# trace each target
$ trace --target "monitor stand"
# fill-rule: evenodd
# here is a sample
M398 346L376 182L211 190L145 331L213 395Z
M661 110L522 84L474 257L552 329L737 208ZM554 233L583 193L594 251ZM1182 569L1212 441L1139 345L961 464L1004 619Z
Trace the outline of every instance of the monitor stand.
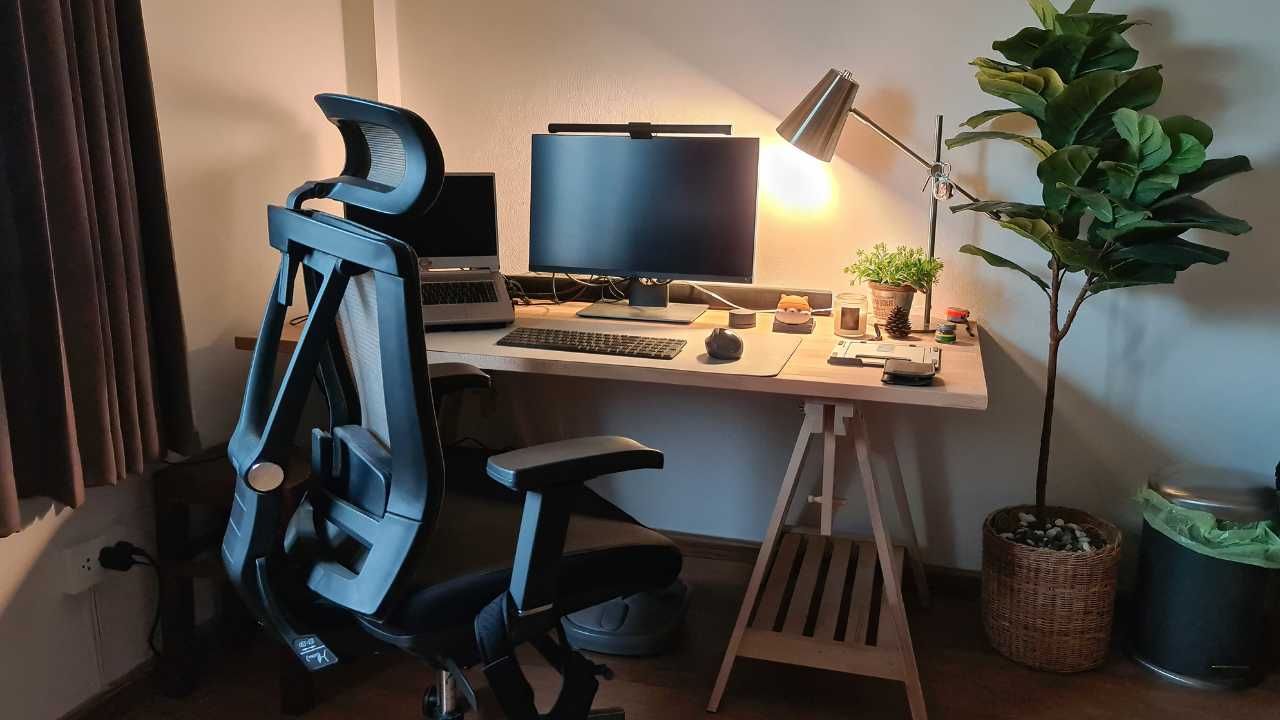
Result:
M705 304L670 303L668 285L643 283L637 278L632 278L629 284L627 300L607 301L598 301L576 313L580 317L619 320L629 320L684 324L690 324L705 312L709 306Z

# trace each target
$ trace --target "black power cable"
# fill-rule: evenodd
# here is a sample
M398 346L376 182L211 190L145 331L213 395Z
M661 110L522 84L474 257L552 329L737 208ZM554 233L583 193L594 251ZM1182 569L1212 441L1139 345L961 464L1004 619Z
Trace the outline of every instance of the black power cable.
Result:
M127 541L122 540L112 545L103 547L99 553L99 564L105 569L124 573L136 565L151 567L155 572L158 586L155 610L148 636L148 646L156 657L164 656L156 643L156 636L161 617L163 582L159 565L147 551Z

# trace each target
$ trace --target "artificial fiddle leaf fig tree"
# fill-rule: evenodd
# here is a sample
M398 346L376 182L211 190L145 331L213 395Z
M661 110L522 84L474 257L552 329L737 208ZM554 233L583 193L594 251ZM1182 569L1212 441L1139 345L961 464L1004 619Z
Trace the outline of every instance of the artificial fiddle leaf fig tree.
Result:
M1044 520L1059 349L1086 301L1104 292L1129 287L1173 283L1179 273L1196 264L1220 264L1228 258L1227 251L1186 238L1185 232L1196 229L1238 236L1252 229L1247 222L1219 213L1194 195L1229 176L1252 170L1247 156L1206 159L1214 134L1206 123L1184 116L1162 118L1143 112L1157 101L1163 86L1160 65L1137 67L1139 53L1123 37L1136 24L1125 15L1092 12L1093 0L1076 0L1062 13L1048 0L1028 0L1043 27L1028 27L992 46L1005 60L979 58L973 61L980 89L1015 106L980 112L962 123L970 129L947 141L949 149L991 139L1016 142L1035 154L1043 204L980 202L956 206L951 210L983 212L1003 227L1033 243L1049 255L1046 274L969 244L960 251L980 257L992 266L1015 270L1030 279L1047 296L1049 307L1049 342L1043 419L1036 483L1036 514ZM979 129L1005 115L1023 115L1034 121L1040 136Z

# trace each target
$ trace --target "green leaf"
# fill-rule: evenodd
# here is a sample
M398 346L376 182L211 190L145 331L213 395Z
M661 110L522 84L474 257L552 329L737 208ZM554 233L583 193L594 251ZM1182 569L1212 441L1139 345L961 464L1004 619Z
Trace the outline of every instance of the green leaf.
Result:
M1033 219L1043 219L1054 225L1061 219L1058 214L1042 206L1014 202L998 201L980 201L971 203L956 205L950 208L953 213L967 211L985 213L996 213L1010 217L1015 217Z
M1197 198L1187 197L1154 210L1153 219L1169 224L1178 225L1188 229L1197 228L1238 236L1249 232L1252 228L1250 224L1243 220L1221 214L1207 203Z
M1109 31L1116 32L1122 32L1133 24L1126 24L1127 16L1118 14L1096 13L1076 13L1058 17L1055 22L1055 28L1057 32L1065 34L1076 34L1092 37Z
M1050 253L1055 253L1055 241L1059 239L1051 225L1042 219L1020 218L1010 218L996 222L1001 226L1031 240Z
M1129 70L1136 65L1139 54L1118 32L1109 32L1093 38L1085 49L1072 77L1076 77L1101 70Z
M1005 115L1014 114L1022 114L1023 110L1011 108L1006 109L988 110L975 114L960 124L961 126L975 129L979 128L992 120Z
M1152 216L1151 211L1130 201L1112 198L1113 210L1114 217L1111 224L1117 229L1129 227Z
M1201 263L1215 265L1225 262L1229 255L1228 251L1187 241L1180 238L1175 238L1164 242L1157 242L1132 245L1121 248L1114 253L1114 257L1134 259L1153 264L1170 266L1185 270L1190 265Z
M968 64L981 68L1006 72L1029 71L1031 68L1025 65L1019 64L1004 63L993 59L982 57L978 57Z
M1053 243L1054 254L1070 272L1078 272L1084 270L1096 272L1101 272L1104 268L1101 262L1100 250L1081 240L1065 238L1055 234L1052 239Z
M1251 164L1247 156L1235 156L1228 158L1207 160L1199 170L1181 177L1175 193L1161 197L1152 207L1157 208L1179 201L1203 190L1231 176L1252 170Z
M1028 3L1039 19L1043 27L1048 30L1054 30L1056 26L1056 19L1059 14L1055 6L1048 0L1028 0Z
M1017 72L1007 73L983 68L976 73L979 86L985 93L1010 101L1037 119L1043 119L1047 100L1040 94L1045 86L1044 78L1037 74L1026 72Z
M1127 163L1112 161L1102 161L1097 164L1098 169L1102 170L1106 177L1106 192L1113 197L1122 198L1129 198L1132 194L1139 176L1138 168L1134 165Z
M1072 145L1078 132L1097 110L1130 79L1123 74L1115 71L1101 71L1073 81L1064 92L1046 104L1042 134L1046 140L1057 147Z
M1172 138L1171 157L1159 168L1158 172L1179 175L1186 175L1199 169L1205 162L1205 148L1196 138L1189 134L1182 133Z
M1159 197L1177 187L1179 183L1179 176L1167 173L1156 173L1141 177L1134 189L1132 196L1133 201L1143 206L1149 206Z
M1093 295L1110 290L1130 287L1161 284L1171 284L1176 280L1177 269L1168 266L1152 265L1126 259L1124 269L1113 274L1109 273L1101 280L1096 280L1089 286L1089 293Z
M1160 121L1165 133L1171 137L1175 137L1180 134L1188 134L1194 137L1206 148L1211 144L1214 136L1212 129L1206 123L1184 115L1170 117Z
M953 149L977 142L996 139L1016 142L1032 150L1042 159L1049 157L1054 153L1054 149L1041 139L1010 132L996 131L978 131L976 132L962 132L947 140L946 144L949 149Z
M1042 161L1037 168L1037 175L1044 187L1043 198L1045 206L1053 210L1062 211L1066 206L1071 196L1059 188L1058 184L1077 185L1080 179L1093 164L1099 152L1098 148L1094 147L1076 145L1063 148L1054 152Z
M1036 54L1031 64L1038 68L1051 68L1063 78L1072 79L1076 77L1078 68L1091 42L1090 38L1082 35L1071 34L1069 35L1055 35L1044 44Z
M1140 171L1152 170L1163 164L1172 154L1171 142L1164 132L1158 120L1153 116L1138 113L1128 108L1120 108L1111 117L1118 134L1130 145L1131 159L1135 160Z
M1039 93L1047 100L1050 100L1060 94L1065 88L1065 84L1057 71L1051 67L1039 67L1029 71L1030 74L1038 76L1043 79L1043 86Z
M1026 27L1007 40L993 42L992 49L1001 54L1011 62L1029 66L1039 49L1048 41L1052 34L1050 31L1038 28Z
M1035 282L1041 289L1047 291L1049 287L1046 281L1020 265L1000 256L994 254L970 244L966 244L959 249L960 252L983 258L990 266L1016 270Z
M1068 9L1065 14L1071 15L1089 13L1095 1L1096 0L1074 0Z
M1247 221L1221 214L1206 203L1196 198L1187 197L1155 210L1151 219L1141 221L1124 228L1106 228L1097 232L1099 236L1108 240L1117 240L1126 245L1165 241L1181 235L1185 230L1200 229L1236 236L1249 232L1252 228Z
M1057 188L1081 200L1093 212L1096 217L1104 222L1111 222L1114 217L1112 203L1104 194L1092 189L1067 184L1059 182Z
M1100 144L1115 131L1110 117L1116 110L1126 107L1136 110L1142 110L1153 104L1159 97L1164 82L1160 73L1160 66L1153 66L1120 74L1129 79L1098 107L1077 134L1075 142L1085 144ZM1101 71L1087 75L1082 79L1092 78L1110 71Z

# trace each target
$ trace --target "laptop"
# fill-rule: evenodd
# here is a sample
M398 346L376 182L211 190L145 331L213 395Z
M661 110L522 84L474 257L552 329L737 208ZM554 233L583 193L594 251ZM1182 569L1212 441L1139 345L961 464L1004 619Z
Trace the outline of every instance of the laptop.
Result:
M499 264L495 178L494 173L446 173L440 194L426 214L415 216L389 216L356 207L347 207L347 218L401 240L413 246L420 257L423 319L426 330L473 328L508 325L514 323L514 311Z

